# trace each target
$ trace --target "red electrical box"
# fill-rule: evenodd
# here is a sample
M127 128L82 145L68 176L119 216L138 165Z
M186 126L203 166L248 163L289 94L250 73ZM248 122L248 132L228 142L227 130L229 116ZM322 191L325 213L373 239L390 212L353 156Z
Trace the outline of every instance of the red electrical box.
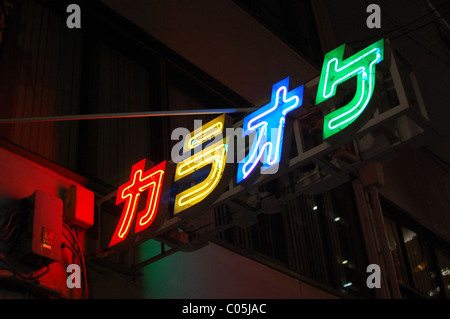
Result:
M73 185L67 191L65 195L64 206L64 215L69 223L87 229L93 225L94 221L94 193L91 191L78 185Z
M31 233L31 244L26 239L23 248L24 257L30 262L34 264L47 264L53 262L59 261L61 257L61 247L63 203L60 198L47 194L37 189L30 198L31 202L31 224L29 229ZM29 237L24 235L24 238Z

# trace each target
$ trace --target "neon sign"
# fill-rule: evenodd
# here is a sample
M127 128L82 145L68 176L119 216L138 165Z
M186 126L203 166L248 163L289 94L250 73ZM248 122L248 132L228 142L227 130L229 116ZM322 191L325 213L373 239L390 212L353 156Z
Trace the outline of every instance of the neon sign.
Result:
M348 80L354 76L357 76L357 86L354 98L346 105L324 116L323 138L326 139L342 130L352 123L363 113L371 99L374 90L375 82L375 65L383 59L384 43L382 39L347 59L342 61L345 48L344 44L325 55L324 61L317 93L316 105L332 97L336 94L336 89L339 84Z
M194 173L196 171L211 163L211 168L209 174L204 180L175 196L174 214L177 214L186 209L198 203L207 197L215 188L218 184L224 172L225 168L228 145L225 137L203 149L202 145L206 142L217 136L221 136L224 130L225 120L224 114L188 134L185 138L185 143L183 149L184 153L188 152L197 148L199 149L194 155L178 163L176 170L174 181L175 182Z
M172 173L174 163L165 161L145 171L145 159L132 166L130 180L119 187L116 199L116 205L125 203L121 216L109 246L113 246L125 240L136 217L135 234L147 230L154 224L156 219L164 219L170 200L172 215L183 215L188 213L192 207L200 209L215 200L220 193L229 183L234 175L234 165L226 160L229 155L229 137L222 137L226 127L230 124L230 119L223 114L184 136L183 153L190 155L177 164ZM316 105L333 97L339 85L353 77L357 80L355 97L348 103L324 116L323 138L326 139L352 126L363 113L368 113L367 107L373 95L375 84L375 66L383 59L384 41L380 40L343 61L345 45L339 47L325 55L316 98ZM270 103L244 117L242 137L253 134L254 138L247 155L237 164L236 183L244 182L261 162L261 174L274 174L278 169L282 154L283 142L287 115L302 106L304 85L289 91L289 77L273 85ZM145 208L136 214L142 192L148 192ZM163 208L160 202L164 193ZM167 199L174 196L174 200Z
M288 93L289 81L289 77L273 85L271 102L245 117L243 125L244 128L243 135L247 135L252 132L256 132L255 138L248 154L242 162L238 164L237 179L237 184L247 178L256 167L259 162L263 163L261 173L264 174L266 170L277 165L280 161L283 142L284 129L287 113L301 106L303 95L303 85L289 92Z
M110 247L124 240L127 236L134 218L142 192L148 190L147 200L145 209L138 213L135 228L135 233L142 231L151 225L155 218L158 209L166 163L165 161L149 170L144 172L146 161L145 159L132 166L130 181L119 187L116 199L116 205L125 202L125 206L115 232L110 242L109 247Z

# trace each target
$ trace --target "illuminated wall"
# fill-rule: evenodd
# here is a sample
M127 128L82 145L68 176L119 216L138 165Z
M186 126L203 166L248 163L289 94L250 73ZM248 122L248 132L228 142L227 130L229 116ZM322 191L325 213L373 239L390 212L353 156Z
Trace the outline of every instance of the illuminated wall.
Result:
M179 252L144 268L144 288L143 293L146 298L265 298L273 299L314 298L324 299L337 297L313 287L292 277L288 276L250 259L237 254L214 244L210 244L201 250L187 253ZM159 243L148 241L141 254L151 254L153 248L153 253L159 249Z
M63 199L66 190L72 185L80 185L79 183L27 159L5 149L0 147L0 181L0 205L3 209L1 213L5 212L4 207L7 207L16 201L33 194L36 189L41 190L49 195ZM66 284L67 275L66 266L72 263L72 256L70 250L62 249L61 261L50 264L50 270L47 274L40 278L41 282L55 292L69 296L80 297L80 291L71 291ZM27 295L26 291L19 285L10 291L1 289L5 286L5 279L3 276L0 282L0 296L18 298L25 298ZM15 296L13 290L18 290ZM79 240L85 240L84 237Z

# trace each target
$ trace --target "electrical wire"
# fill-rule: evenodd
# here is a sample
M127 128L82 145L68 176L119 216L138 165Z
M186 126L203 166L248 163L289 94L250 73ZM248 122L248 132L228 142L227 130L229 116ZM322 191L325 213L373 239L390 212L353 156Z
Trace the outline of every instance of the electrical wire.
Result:
M104 248L98 249L92 252L88 253L85 254L86 257L91 258L89 257L94 257L101 254L106 253L112 253L113 250L111 248L107 247L108 248Z
M351 45L357 44L363 42L370 40L372 40L376 38L385 37L390 34L405 28L430 15L435 13L438 10L445 6L450 4L450 1L449 1L436 8L417 18L403 25L399 26L392 30L384 32L380 34L355 41L348 43ZM432 23L437 20L441 19L441 17L438 17L414 29L395 37L396 38L416 30L416 29L424 27ZM369 2L365 1L363 2L367 3Z
M9 216L5 222L0 232L0 233L8 231L8 233L2 236L0 236L0 240L9 240L15 231L23 226L20 222L17 226L16 223L18 221L14 220L18 212L18 207L15 205L11 205L8 210ZM11 273L17 277L24 280L29 281L34 281L40 278L49 272L50 268L49 268L48 264L45 264L45 269L39 273L35 274L25 274L20 271L11 263L9 261L4 254L0 254L0 260L9 268Z
M438 20L442 19L442 17L437 17L424 24L420 25L405 32L404 32L401 34L394 37L389 38L392 40L393 40L410 33L422 28L423 28L433 23ZM450 12L450 11L447 11L447 12L443 14L445 14Z
M16 209L11 212L12 207L13 209L13 204L8 208L9 218L8 217L6 222L5 220L4 226L0 230L0 234L5 232L9 232L8 233L2 236L0 236L0 240L9 240L13 234L16 230L17 229L21 228L21 225L14 225L11 227L13 221L15 216L17 215L17 211Z
M24 274L19 271L6 259L5 255L1 254L0 255L0 260L4 262L10 269L15 275L22 279L29 281L34 281L38 279L48 273L49 271L50 270L48 265L46 263L46 269L42 272L38 274L34 275L28 275Z
M14 232L18 227L13 226L6 235L2 236L0 236L0 240L8 240Z
M413 30L407 31L403 31L403 33L390 39L395 39L399 38L403 36L407 36L410 40L434 57L445 66L450 67L450 63L434 52L430 47L434 47L440 51L446 56L448 56L448 52L444 51L441 47L437 46L429 41L421 38L415 35L420 41L411 36L411 32L424 27L440 19L441 17L435 19L424 25L418 27ZM428 15L436 12L444 6L450 4L450 1L449 1L431 11L424 15L416 19L405 25L398 26L398 24L395 19L394 19L387 14L383 14L383 17L387 17L386 21L387 20L393 25L398 27L395 29L373 37L370 37L357 41L350 42L350 44L355 44L363 42L373 38L377 38L384 35L388 34L390 32L394 32L399 30L403 28L408 25L410 25L415 22ZM422 42L426 43L429 47L425 46ZM367 4L370 3L364 0L362 0Z
M65 243L63 243L63 248L67 248L72 251L72 252L78 261L79 264L82 265L82 257L79 251L73 247L73 243L71 242L70 238L68 238L66 234L63 233L64 238L66 239L69 244L70 245L65 245Z
M66 244L64 241L60 247L69 249L72 253L78 264L82 270L83 276L83 287L82 298L88 298L88 287L86 271L86 265L83 253L79 242L77 236L73 233L72 229L63 222L64 227L67 231L62 230L62 234L67 242ZM14 233L17 233L16 230L24 226L19 215L17 218L21 206L11 205L8 210L9 216L6 217L4 222L0 229L0 240L7 240L11 243L10 239ZM36 281L50 271L49 265L45 263L45 268L31 274L25 274L20 271L7 259L5 255L0 253L0 259L7 267L9 272L13 275L23 280L30 281ZM70 236L66 233L70 233Z
M450 163L445 160L425 146L421 148L425 154L429 157L443 169L446 173L450 175Z
M82 296L83 298L87 299L88 295L88 287L87 282L86 267L83 253L82 252L81 247L76 236L73 232L71 228L65 223L63 223L64 226L71 236L77 247L73 247L74 243L63 233L63 235L66 239L68 242L70 246L63 245L63 247L66 247L71 250L73 254L78 261L80 267L81 267L83 275L83 282L84 290Z
M409 34L406 34L407 37L418 45L422 47L426 50L430 48L426 48L420 43L423 42L432 47L437 49L442 53L447 56L448 55L448 51L441 47L440 47L429 41L420 37L416 34L415 37L417 38L422 42L420 42L419 42L408 33ZM399 26L396 20L387 14L384 14L383 17L387 20L393 25ZM434 8L432 12L436 13L442 6L435 9ZM450 4L450 1L446 3L446 4Z
M63 235L66 239L70 245L70 247L68 246L64 246L62 247L66 247L71 250L78 260L83 273L84 289L82 296L85 299L87 299L89 295L89 292L87 276L87 271L85 259L82 249L77 237L74 233L72 229L64 222L63 223L64 228L68 231L71 236L73 240L73 243L63 232Z
M443 20L439 21L443 28L444 29L443 32L447 33L447 36L450 36L450 26L444 18ZM434 10L435 10L435 15L438 16L442 16L439 11L436 11L434 6L430 0L427 0L427 3L430 8Z
M1 230L0 228L0 233L6 231L10 226L13 219L17 213L17 211L13 211L15 212L10 213L10 216L7 223L6 224Z
M82 251L81 247L78 241L77 237L70 228L66 224L66 226L75 242L77 247L78 248L74 249L79 260L83 267L84 269L85 267L85 262L84 255ZM74 245L71 242L72 246Z
M63 221L63 225L66 231L62 231L62 235L68 243L63 242L61 247L69 249L72 253L78 264L82 270L83 278L83 287L82 298L88 299L88 288L86 264L83 252L77 236L69 226ZM21 223L17 223L18 221L16 217L18 214L17 206L11 205L8 210L9 214L2 226L0 230L0 240L9 240L16 231L18 229L23 226ZM48 264L45 264L45 269L37 274L25 274L21 272L11 264L3 254L0 254L0 261L3 261L10 270L12 274L26 281L34 281L48 273L50 269ZM70 236L66 234L67 232L71 235Z
M80 266L81 264L82 263L79 255L75 249L70 245L66 245L64 242L62 245L62 248L66 248L70 250L75 257L77 261L77 262ZM70 241L70 240L64 233L63 235L69 243Z

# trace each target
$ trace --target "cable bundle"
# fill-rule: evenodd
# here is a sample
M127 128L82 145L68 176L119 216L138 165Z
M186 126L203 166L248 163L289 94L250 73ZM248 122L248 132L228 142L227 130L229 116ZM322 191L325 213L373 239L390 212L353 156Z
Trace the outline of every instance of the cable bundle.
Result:
M63 232L63 237L67 240L67 244L65 243L62 244L62 248L68 248L72 253L81 269L83 276L83 289L82 298L87 299L89 294L87 276L87 270L86 266L85 257L83 251L76 235L72 229L65 223L63 221L63 225L70 235L72 240Z

